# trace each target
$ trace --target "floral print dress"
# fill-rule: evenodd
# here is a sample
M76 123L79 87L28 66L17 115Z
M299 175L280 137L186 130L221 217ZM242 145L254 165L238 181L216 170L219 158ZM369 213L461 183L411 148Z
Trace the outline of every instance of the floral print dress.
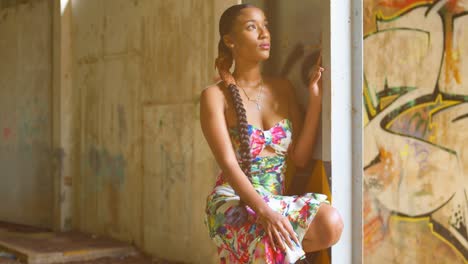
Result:
M211 238L217 246L220 263L266 263L271 264L294 263L299 258L304 258L304 252L299 244L295 249L284 251L279 248L275 251L272 246L268 236L262 226L256 222L258 216L250 207L241 202L239 197L223 176L223 171L218 176L214 188L207 198L204 222L208 229ZM292 126L289 119L283 119L268 130L263 130L249 124L250 147L253 159L252 161L250 181L255 189L263 198L266 203L274 210L288 218L301 244L308 227L322 202L328 203L326 195L317 193L307 193L303 195L297 195L287 196L283 195L285 190L284 179L286 163L287 150L291 142ZM230 128L229 133L239 161L240 157L238 150L240 145L238 132L236 128ZM259 155L266 146L271 146L277 155L265 156Z

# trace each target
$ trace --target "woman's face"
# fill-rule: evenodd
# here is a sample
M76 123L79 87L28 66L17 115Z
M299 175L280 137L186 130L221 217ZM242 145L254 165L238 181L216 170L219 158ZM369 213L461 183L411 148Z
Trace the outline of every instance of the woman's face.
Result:
M232 50L234 59L262 61L268 59L270 52L270 34L267 27L268 23L262 10L255 7L249 7L241 10L240 14L237 18L233 26L231 33L225 36L225 42L230 49Z

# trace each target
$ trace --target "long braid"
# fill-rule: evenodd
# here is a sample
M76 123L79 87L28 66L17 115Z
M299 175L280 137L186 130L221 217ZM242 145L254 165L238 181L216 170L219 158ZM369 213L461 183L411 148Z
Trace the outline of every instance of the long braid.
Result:
M234 78L229 70L233 62L233 58L231 52L221 39L218 46L218 58L216 59L215 64L221 78L227 87L231 95L236 113L237 117L237 125L240 144L240 155L241 161L240 165L245 175L250 178L251 174L251 162L252 156L250 152L250 140L248 130L248 123L245 108Z
M215 62L215 67L217 68L221 78L228 89L231 95L237 117L237 126L240 143L239 151L240 157L240 166L247 177L251 178L251 162L252 156L250 152L250 140L248 132L248 125L246 113L241 97L234 78L230 72L230 69L233 63L233 56L231 50L226 45L223 40L223 36L230 33L232 29L235 20L243 8L252 7L252 5L246 4L241 4L232 6L224 11L220 18L219 25L220 40L218 46L218 57Z

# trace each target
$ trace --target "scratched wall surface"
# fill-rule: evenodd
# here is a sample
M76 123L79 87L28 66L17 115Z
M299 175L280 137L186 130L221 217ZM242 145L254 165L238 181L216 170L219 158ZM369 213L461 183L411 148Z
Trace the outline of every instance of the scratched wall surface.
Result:
M180 254L180 248L186 248L190 247L191 224L193 220L190 213L192 210L191 201L194 190L190 188L194 173L192 164L193 150L192 136L194 127L198 125L194 117L195 109L194 104L175 105L148 105L144 107L144 140L143 148L144 164L143 181L145 185L143 189L143 204L145 208L143 217L144 239L149 250L159 255L165 255L173 259L178 259ZM156 218L159 224L153 223ZM162 215L166 217L158 217Z
M198 100L201 89L213 82L217 35L216 14L232 1L208 1L200 0L178 1L129 0L72 0L73 48L73 87L80 91L80 152L80 176L73 180L75 199L73 226L83 231L107 235L132 242L150 254L172 260L199 263L214 263L216 251L203 224L203 216L206 197L213 186L218 169L200 130L198 111Z
M6 221L50 228L52 223L53 186L51 172L51 112L50 107L51 97L51 6L48 0L24 1L17 4L5 5L0 7L0 33L1 37L0 46L0 138L0 221Z
M364 0L364 7L364 119L364 257L365 263L466 263L468 256L468 236L467 232L468 214L467 192L468 180L468 85L468 0L390 0L386 1Z

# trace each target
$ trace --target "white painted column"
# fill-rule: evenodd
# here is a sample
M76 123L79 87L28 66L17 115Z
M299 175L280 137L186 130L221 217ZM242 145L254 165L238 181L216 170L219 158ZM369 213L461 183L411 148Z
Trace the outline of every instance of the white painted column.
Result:
M350 263L362 263L362 192L361 188L362 170L362 113L361 109L362 91L362 2L357 0L344 0L340 1L330 1L329 39L324 38L324 45L330 44L329 54L324 54L324 58L330 58L324 60L325 67L331 69L324 80L329 80L329 83L324 83L325 91L324 98L330 98L331 104L323 109L324 120L330 120L330 133L331 153L323 153L326 160L327 154L331 155L332 187L333 206L337 208L341 214L345 225L341 239L332 249L332 262L341 264ZM327 129L326 121L323 129ZM325 93L331 91L331 96ZM324 30L328 25L324 24Z

